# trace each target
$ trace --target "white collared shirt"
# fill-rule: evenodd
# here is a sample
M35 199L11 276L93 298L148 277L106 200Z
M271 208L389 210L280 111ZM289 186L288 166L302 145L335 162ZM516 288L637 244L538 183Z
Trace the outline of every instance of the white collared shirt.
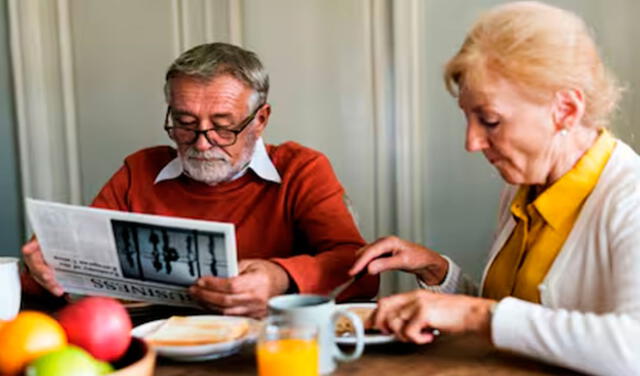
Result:
M251 169L262 179L276 183L281 183L281 178L276 168L268 155L263 139L260 137L256 142L252 156L248 166L243 169L230 180L236 180L245 174L249 168ZM176 157L165 166L156 177L154 184L167 180L178 178L184 172L182 163L180 157Z

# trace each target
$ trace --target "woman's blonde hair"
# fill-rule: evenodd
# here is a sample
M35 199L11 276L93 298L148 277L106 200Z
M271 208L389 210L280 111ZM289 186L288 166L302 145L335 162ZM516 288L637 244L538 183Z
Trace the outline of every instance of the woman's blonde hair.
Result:
M538 2L524 1L498 6L482 16L471 29L458 53L446 65L444 75L447 90L456 97L463 85L473 85L482 81L488 72L494 72L520 85L535 100L548 101L557 90L569 88L580 89L584 92L586 105L583 121L586 126L601 128L608 125L609 119L621 96L621 90L615 79L603 64L593 40L583 20L574 13Z

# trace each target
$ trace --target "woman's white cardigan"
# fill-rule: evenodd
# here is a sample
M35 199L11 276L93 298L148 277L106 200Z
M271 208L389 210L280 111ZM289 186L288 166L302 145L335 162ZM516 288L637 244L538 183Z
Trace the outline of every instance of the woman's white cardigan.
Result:
M597 184L585 203L572 230L543 282L538 286L541 294L541 305L514 298L505 298L498 303L492 318L492 340L498 348L509 350L587 373L607 375L640 375L640 158L626 143L618 142ZM515 225L509 206L518 187L508 186L503 193L499 210L498 231L484 272L483 281L493 259L510 235ZM470 292L468 281L462 274L459 267L450 261L450 269L442 285L429 289L443 292Z

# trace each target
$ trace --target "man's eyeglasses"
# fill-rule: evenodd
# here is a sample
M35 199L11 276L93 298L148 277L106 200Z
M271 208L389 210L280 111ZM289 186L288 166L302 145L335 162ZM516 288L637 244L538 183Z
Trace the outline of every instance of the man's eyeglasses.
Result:
M172 117L171 107L168 106L165 118L164 128L168 135L179 144L183 144L190 145L195 143L202 133L209 143L214 146L229 146L234 144L237 140L238 135L253 121L258 112L264 105L264 102L256 108L253 112L238 125L225 127L215 125L211 128L203 130L196 129L194 125L188 124L181 124L179 120ZM218 138L214 138L216 134Z

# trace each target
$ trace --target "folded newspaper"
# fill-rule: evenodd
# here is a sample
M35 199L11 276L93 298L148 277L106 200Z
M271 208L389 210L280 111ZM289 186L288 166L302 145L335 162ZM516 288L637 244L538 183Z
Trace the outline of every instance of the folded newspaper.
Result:
M182 306L196 306L186 289L202 276L209 275L228 277L237 275L237 260L234 224L117 211L61 204L27 198L27 212L47 263L54 268L57 279L67 293L109 296L123 299Z

